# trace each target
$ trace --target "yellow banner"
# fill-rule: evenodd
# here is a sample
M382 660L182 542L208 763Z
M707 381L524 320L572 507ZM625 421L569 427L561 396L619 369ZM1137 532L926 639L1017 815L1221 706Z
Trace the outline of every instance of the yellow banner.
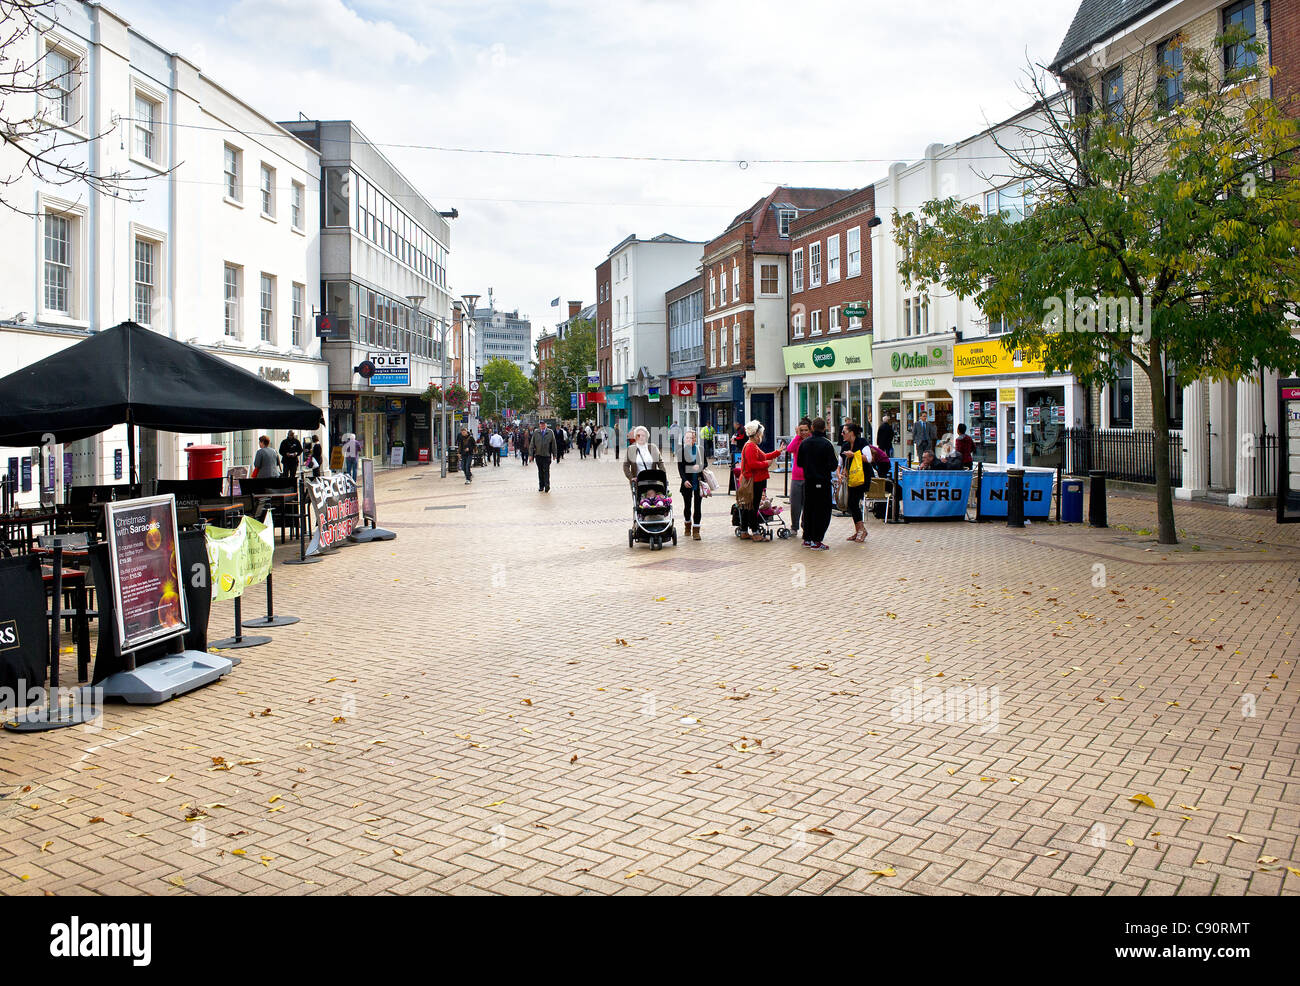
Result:
M957 344L954 348L954 377L963 377L1016 374L1044 373L1045 369L1040 350L1036 348L1020 348L1009 351L1000 338L982 341Z

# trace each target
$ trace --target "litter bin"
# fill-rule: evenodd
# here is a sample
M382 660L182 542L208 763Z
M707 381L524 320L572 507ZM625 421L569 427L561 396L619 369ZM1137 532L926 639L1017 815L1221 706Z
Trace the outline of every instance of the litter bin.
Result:
M225 447L218 445L189 445L185 450L188 457L188 480L207 479L220 479L224 477L224 461Z
M1061 482L1061 519L1063 523L1083 523L1083 484L1081 479L1068 479Z

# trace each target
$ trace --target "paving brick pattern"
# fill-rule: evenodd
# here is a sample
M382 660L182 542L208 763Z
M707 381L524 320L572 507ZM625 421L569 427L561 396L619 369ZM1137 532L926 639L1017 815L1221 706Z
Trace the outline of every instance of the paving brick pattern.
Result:
M472 487L423 466L379 476L380 521L400 535L395 542L345 548L316 566L276 568L277 609L304 618L252 651L226 680L158 707L109 706L101 730L0 737L0 892L17 894L462 893L1284 894L1300 890L1298 849L1296 680L1300 533L1263 514L1178 504L1178 523L1204 552L1148 550L1137 531L1154 520L1149 500L1113 496L1109 533L1038 525L1019 533L997 524L871 525L867 545L845 544L849 520L833 522L830 553L806 552L797 541L754 544L732 536L726 497L706 502L705 539L656 552L626 546L630 496L616 465L569 458L554 468L552 494L538 495L531 465L478 470ZM211 626L224 635L233 610L216 605Z

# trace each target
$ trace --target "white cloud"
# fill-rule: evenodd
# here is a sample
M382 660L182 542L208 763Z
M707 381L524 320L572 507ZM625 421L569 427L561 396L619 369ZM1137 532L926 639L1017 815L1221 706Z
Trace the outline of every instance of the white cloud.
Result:
M354 0L239 0L220 15L157 0L115 0L137 29L185 53L205 45L204 70L272 117L351 117L375 142L541 151L726 158L721 164L562 160L445 153L388 147L383 150L438 208L459 207L462 217L453 223L450 280L457 292L495 287L499 300L532 314L537 332L556 320L551 297L593 299L595 265L624 235L669 232L700 240L715 236L727 220L779 182L854 188L882 177L893 159L917 159L929 143L959 140L1027 104L1017 89L1027 54L1042 62L1052 58L1079 0L931 0L927 3L750 0L743 4L720 0L445 0L439 3ZM739 158L868 158L858 164L734 164Z

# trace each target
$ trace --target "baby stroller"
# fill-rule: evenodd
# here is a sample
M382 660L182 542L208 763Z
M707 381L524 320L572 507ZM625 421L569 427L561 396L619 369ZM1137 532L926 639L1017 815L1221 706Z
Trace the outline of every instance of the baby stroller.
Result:
M783 507L773 505L768 497L764 496L758 511L761 529L767 540L772 540L774 534L781 539L788 539L793 534L783 518ZM739 505L732 504L732 522L735 534L738 538L747 536L750 532L743 526Z
M650 544L652 550L659 550L667 538L676 546L678 538L674 520L672 500L668 489L667 476L661 467L641 470L637 475L633 503L633 522L628 534L629 548L633 547L638 541Z

